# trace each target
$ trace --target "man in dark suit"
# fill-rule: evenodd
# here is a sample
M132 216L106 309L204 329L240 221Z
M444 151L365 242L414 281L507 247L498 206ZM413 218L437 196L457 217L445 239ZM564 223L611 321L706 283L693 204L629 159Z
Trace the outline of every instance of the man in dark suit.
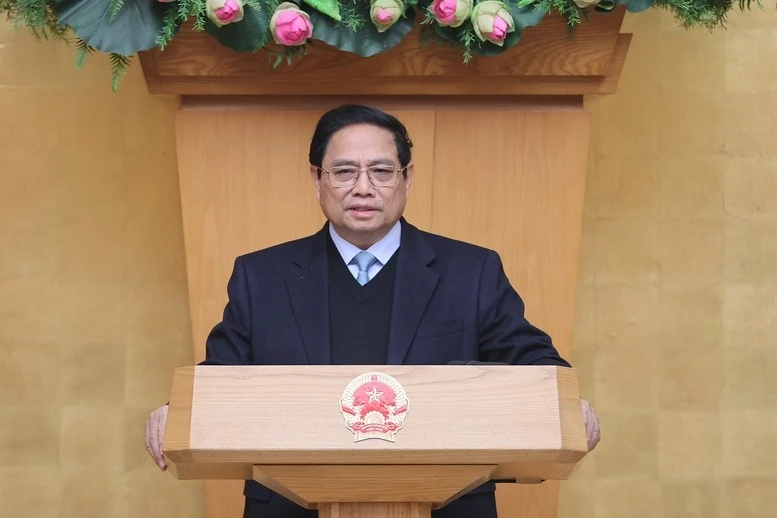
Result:
M525 320L523 302L508 280L497 252L425 232L413 226L402 217L413 178L412 144L404 126L395 118L374 108L347 104L326 113L317 124L310 146L310 173L327 223L314 235L237 257L227 288L228 302L221 322L214 327L206 342L206 365L402 364L433 365L470 361L528 365L569 365L553 347L550 337ZM254 481L245 482L245 518L314 518L317 512L305 510ZM496 518L494 483L487 483L432 514L434 518ZM153 459L165 470L161 447L168 407L164 406L152 412L147 423L146 447ZM585 400L583 406L590 449L599 442L598 418Z

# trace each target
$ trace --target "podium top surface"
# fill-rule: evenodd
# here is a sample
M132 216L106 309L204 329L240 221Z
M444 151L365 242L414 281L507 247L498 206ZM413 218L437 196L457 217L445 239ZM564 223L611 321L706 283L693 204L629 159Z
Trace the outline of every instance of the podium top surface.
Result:
M500 464L521 462L540 463L575 463L588 451L574 369L551 366L197 366L176 369L163 451L175 463L317 464Z

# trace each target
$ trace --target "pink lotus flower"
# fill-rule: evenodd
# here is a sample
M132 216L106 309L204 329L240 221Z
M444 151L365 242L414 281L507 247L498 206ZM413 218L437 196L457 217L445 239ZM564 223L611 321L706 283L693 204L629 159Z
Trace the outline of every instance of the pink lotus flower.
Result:
M473 6L473 0L434 0L431 6L431 10L437 22L442 26L458 27L464 23L470 16Z
M283 2L278 7L273 14L270 21L270 28L275 42L286 46L299 46L304 44L313 34L313 28L308 14L297 7L297 5L291 2Z
M471 18L474 30L478 38L484 41L488 41L497 45L502 46L507 35L515 30L514 21L511 14L503 3L497 0L486 0L475 5L471 14Z
M370 17L378 32L384 32L396 23L400 18L404 11L404 3L400 0L371 0Z
M244 14L243 8L244 0L208 0L206 6L206 14L213 23L219 27L232 23L242 21Z

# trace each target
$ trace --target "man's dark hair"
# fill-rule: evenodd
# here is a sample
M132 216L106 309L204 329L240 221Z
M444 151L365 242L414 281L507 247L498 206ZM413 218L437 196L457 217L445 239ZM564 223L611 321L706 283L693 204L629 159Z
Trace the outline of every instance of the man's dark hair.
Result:
M318 122L311 140L309 155L309 163L314 166L321 167L324 155L332 135L345 127L357 124L369 124L383 128L393 133L401 168L410 163L412 143L405 126L396 118L376 108L368 106L355 104L345 104L330 110L323 115Z

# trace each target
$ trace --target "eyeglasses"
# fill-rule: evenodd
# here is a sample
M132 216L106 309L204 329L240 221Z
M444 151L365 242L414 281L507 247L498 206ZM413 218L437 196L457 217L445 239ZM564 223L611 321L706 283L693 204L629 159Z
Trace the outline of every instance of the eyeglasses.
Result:
M366 170L369 179L372 185L376 187L390 187L396 184L399 173L404 171L407 166L400 168L390 165L376 165L365 168L359 168L352 166L342 166L325 169L319 168L320 171L328 174L330 184L334 187L338 188L353 187L357 182L362 171Z

